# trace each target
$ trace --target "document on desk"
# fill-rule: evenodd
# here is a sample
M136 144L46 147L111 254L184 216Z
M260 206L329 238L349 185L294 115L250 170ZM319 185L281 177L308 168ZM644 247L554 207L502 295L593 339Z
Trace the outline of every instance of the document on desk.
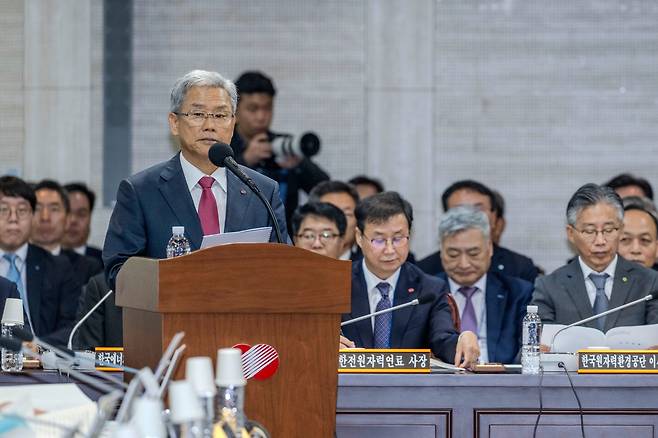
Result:
M606 333L594 328L578 326L569 328L560 333L553 342L553 352L574 352L594 346L609 347L613 349L645 349L652 346L658 345L658 324L649 325L618 327L611 329ZM546 324L543 328L541 339L542 344L549 345L558 330L565 327L565 325L553 324Z
M201 245L201 249L212 247L219 245L234 243L269 243L272 227L261 227L259 228L255 228L233 232L228 232L204 236Z
M432 373L449 373L464 372L465 370L464 368L456 366L452 364L447 363L435 358L430 358L430 368Z

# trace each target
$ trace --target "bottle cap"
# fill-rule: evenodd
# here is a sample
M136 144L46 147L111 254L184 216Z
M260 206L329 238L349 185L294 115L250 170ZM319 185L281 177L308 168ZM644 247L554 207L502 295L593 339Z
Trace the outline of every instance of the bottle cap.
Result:
M9 324L24 324L23 313L23 307L21 299L13 298L7 298L5 302L4 309L1 322Z
M527 313L538 313L538 306L534 305L528 305L527 308Z
M214 396L216 393L216 387L214 381L212 361L209 357L192 357L186 360L186 379L192 386L197 396L203 397Z
M171 382L169 389L169 405L171 413L171 421L175 424L181 424L201 420L203 417L202 409L198 398L190 382L185 380Z
M216 385L221 387L234 386L245 386L247 383L243 373L241 357L242 353L239 349L229 348L218 349L216 380Z
M142 437L167 437L163 419L162 412L163 408L162 400L146 396L138 397L134 402L132 422L136 427Z
M172 235L183 235L185 230L184 226L172 226Z

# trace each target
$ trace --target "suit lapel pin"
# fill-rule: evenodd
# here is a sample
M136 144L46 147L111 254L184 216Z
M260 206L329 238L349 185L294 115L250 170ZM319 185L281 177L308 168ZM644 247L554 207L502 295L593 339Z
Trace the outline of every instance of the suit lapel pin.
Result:
M504 299L504 295L502 294L498 294L497 297L499 299Z
M408 288L408 293L410 294L415 292L415 289L413 288Z
M623 278L622 276L622 282L625 283L629 280L628 279L625 275Z
M498 266L498 270L502 270L500 271L504 270L504 266L503 264L499 264Z
M246 195L247 193L247 191L243 188L241 189L240 190L240 194L242 195Z

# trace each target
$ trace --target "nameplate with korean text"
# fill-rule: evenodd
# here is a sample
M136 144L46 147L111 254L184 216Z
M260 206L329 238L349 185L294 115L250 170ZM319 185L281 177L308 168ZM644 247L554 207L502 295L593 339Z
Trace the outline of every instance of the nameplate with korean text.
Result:
M96 347L95 349L96 363L101 362L103 365L97 365L96 369L102 371L121 371L123 364L123 347Z
M430 373L430 349L340 349L339 354L338 373Z
M580 350L578 353L578 373L584 374L605 373L641 373L654 374L658 373L658 350Z

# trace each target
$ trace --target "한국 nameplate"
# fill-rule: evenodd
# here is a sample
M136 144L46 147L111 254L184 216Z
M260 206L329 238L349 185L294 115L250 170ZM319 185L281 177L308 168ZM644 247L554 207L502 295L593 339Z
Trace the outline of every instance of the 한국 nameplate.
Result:
M99 365L95 368L100 371L121 371L122 369L124 357L123 356L123 347L95 347L96 362L103 362L103 365ZM116 365L118 367L113 367L112 365Z
M578 353L578 373L584 374L593 373L658 373L658 350L580 350Z
M343 349L339 351L338 373L430 373L430 349Z

